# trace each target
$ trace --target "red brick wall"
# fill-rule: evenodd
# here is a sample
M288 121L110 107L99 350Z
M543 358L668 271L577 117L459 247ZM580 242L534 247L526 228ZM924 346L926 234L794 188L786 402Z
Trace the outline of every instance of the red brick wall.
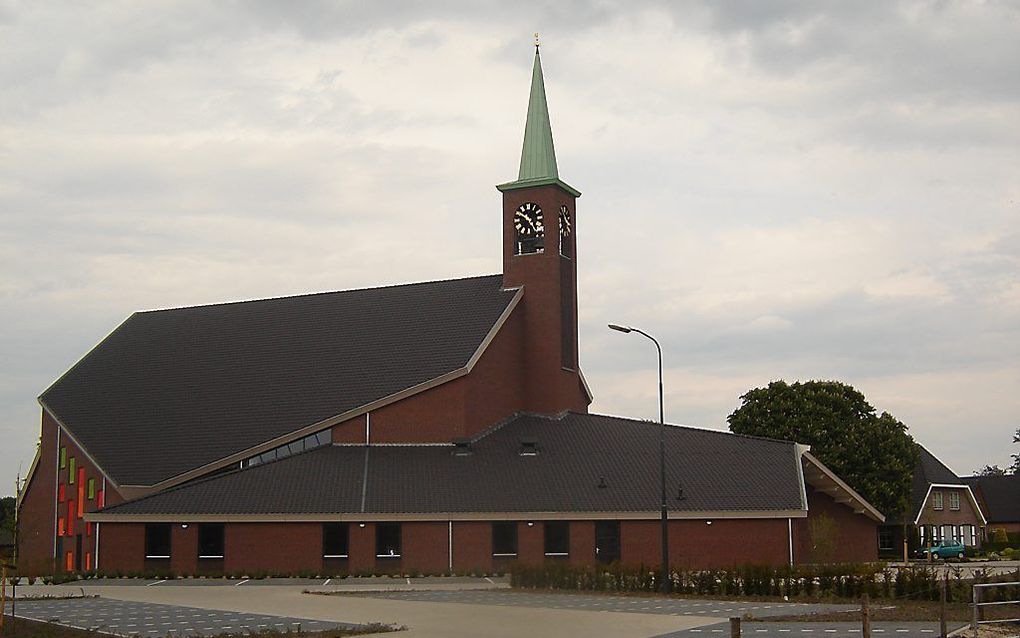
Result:
M518 527L518 562L522 564L535 565L543 563L545 559L544 552L544 529L542 521L537 521L530 527L527 522L519 522Z
M225 525L224 570L229 573L250 572L286 573L321 570L322 561L322 523L234 523Z
M403 523L402 528L402 561L405 573L419 572L424 573L442 573L448 569L449 530L447 522L421 522L419 523Z
M82 450L65 435L57 437L58 425L51 415L43 409L41 421L40 457L38 465L26 490L22 505L20 537L21 552L20 561L25 567L25 573L39 574L65 570L65 552L70 551L74 555L76 550L76 535L82 535L82 552L95 556L95 534L88 534L89 528L76 511L73 523L74 536L66 535L59 539L57 561L53 561L55 522L57 516L64 518L67 527L67 500L74 500L76 504L79 499L78 469L84 469L84 513L98 509L98 496L103 487L103 476L87 459ZM114 488L107 482L105 493L107 505L117 504L123 500ZM67 465L58 471L60 447L66 449ZM89 499L87 489L89 479L95 479L96 498ZM69 480L70 458L75 458L76 471L73 484ZM64 485L65 499L60 503L55 502L59 485ZM82 556L81 565L85 570L86 560ZM77 555L71 560L76 563Z
M375 570L375 527L373 523L366 523L364 528L353 522L349 527L349 555L348 566L351 573L370 572Z
M479 571L487 572L493 570L491 524L487 522L454 522L453 527L453 555L454 571L460 572Z
M826 494L807 486L809 512L806 519L793 519L794 530L795 558L796 563L827 562L865 562L878 560L878 524L865 516L856 514L848 506L838 503ZM816 542L812 534L835 536Z
M595 558L595 523L592 521L571 521L569 528L569 542L570 562L581 565L593 563Z
M706 520L669 521L669 545L671 565L683 568L727 567L744 564L786 564L788 560L787 519L713 519L710 526ZM621 526L621 562L628 564L658 565L661 560L661 526L658 520L643 521L622 521Z
M142 572L145 568L144 552L145 548L144 523L102 523L100 527L100 547L99 570L103 572Z

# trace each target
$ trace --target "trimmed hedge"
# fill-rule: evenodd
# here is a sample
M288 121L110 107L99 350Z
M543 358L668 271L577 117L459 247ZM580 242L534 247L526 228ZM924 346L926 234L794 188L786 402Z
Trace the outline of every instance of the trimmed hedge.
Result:
M865 564L835 564L829 565L781 566L747 565L726 569L704 570L672 570L672 590L680 595L723 596L757 596L824 599L859 599L864 593L873 598L892 599L938 600L940 595L939 575L935 570L925 567L890 570L883 565ZM653 593L659 590L657 566L624 566L617 563L594 567L554 563L542 566L516 566L511 572L511 585L517 588L574 590L608 592L640 592ZM946 595L950 601L971 601L971 580L964 581L959 571L950 576ZM1014 575L992 579L980 570L976 573L975 582L1020 580L1020 570ZM996 597L1020 596L1020 587L995 589Z

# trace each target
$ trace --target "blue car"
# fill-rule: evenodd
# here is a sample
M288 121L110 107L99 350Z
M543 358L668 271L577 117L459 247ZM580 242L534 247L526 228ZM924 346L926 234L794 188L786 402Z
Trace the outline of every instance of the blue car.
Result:
M965 555L965 547L962 542L950 540L944 540L932 545L930 548L925 547L920 548L919 553L922 557L927 558L929 551L932 559L940 558L943 559L957 558L962 559Z

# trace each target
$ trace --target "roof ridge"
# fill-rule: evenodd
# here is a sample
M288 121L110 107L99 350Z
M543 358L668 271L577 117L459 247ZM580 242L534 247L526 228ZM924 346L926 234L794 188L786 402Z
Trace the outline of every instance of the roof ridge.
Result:
M286 300L347 293L362 292L446 283L502 277L502 273L493 273L493 274L469 276L425 281L394 284L337 290L332 290L248 299L162 308L135 311L133 315L151 314L169 312L173 311L236 305L263 302Z
M701 426L696 426L670 423L666 421L665 425L673 428L707 433L726 436L730 436L788 445L797 445L797 441L735 433L731 431L714 429ZM655 425L659 425L659 421L655 421L622 416L592 413L584 413L569 411L565 414L581 416L587 416L616 419L635 423Z

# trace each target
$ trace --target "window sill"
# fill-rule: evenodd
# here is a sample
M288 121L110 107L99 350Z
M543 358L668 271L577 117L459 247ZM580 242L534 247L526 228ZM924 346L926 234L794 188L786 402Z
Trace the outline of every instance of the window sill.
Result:
M382 555L376 555L377 560L378 559L400 559L402 555L396 554L386 554Z
M569 552L546 552L543 556L550 557L569 557Z
M330 559L346 559L349 557L348 554L325 554L324 553L323 558Z
M145 558L146 560L163 559L170 559L170 555L146 555Z
M493 553L493 558L517 558L518 554L516 553Z
M201 559L211 559L213 560L222 559L225 557L222 555L199 555L198 558Z

